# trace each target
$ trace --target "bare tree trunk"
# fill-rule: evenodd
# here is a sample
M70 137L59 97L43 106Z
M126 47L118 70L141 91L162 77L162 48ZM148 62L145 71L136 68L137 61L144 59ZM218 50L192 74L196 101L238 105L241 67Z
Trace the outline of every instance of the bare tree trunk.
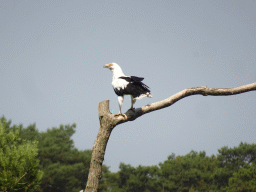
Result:
M101 178L102 170L102 165L104 158L106 146L110 135L113 128L114 127L109 120L109 114L110 116L109 107L109 100L104 100L106 101L102 101L99 103L98 112L100 123L100 127L96 140L92 149L92 154L90 166L88 179L86 188L86 192L97 192L97 191L99 187L99 183Z
M256 90L256 82L251 84L245 85L239 87L233 88L207 88L207 86L201 87L194 87L186 89L164 100L151 104L146 105L141 108L137 108L134 112L130 110L125 113L125 117L121 116L116 117L110 113L109 108L109 100L102 101L99 103L98 112L100 124L100 128L96 140L92 149L92 155L89 173L88 179L87 181L86 192L97 192L99 188L99 183L101 178L102 170L102 163L103 163L106 146L111 132L116 125L129 121L132 121L144 114L157 110L170 106L179 100L188 96L193 95L200 94L204 96L209 96L207 95L216 96L226 96L238 94L251 91Z

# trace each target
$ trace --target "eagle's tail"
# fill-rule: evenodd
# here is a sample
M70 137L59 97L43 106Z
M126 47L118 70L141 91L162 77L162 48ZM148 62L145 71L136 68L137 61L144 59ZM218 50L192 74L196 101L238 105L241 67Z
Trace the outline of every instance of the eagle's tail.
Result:
M142 94L139 96L134 98L134 99L139 100L145 97L153 98L152 97L154 96L148 92L144 94Z

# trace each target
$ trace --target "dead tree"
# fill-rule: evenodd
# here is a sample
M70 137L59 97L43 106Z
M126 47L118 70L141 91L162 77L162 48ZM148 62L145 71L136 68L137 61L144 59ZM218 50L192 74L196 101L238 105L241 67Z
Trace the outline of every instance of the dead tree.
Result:
M98 113L100 124L99 131L96 140L92 149L92 154L88 178L86 188L86 192L97 192L99 187L99 183L101 178L102 172L102 165L104 158L106 146L111 133L115 126L119 124L124 123L128 121L132 121L145 114L150 112L164 108L170 106L179 100L186 97L193 95L197 95L199 94L205 96L229 96L251 91L256 90L256 83L251 83L253 84L249 84L234 88L208 88L207 86L199 87L195 87L189 88L177 93L174 95L164 100L154 103L146 105L140 108L137 108L134 112L130 110L125 113L125 116L121 116L115 117L113 113L112 115L109 110L109 100L105 100L100 102L98 108Z

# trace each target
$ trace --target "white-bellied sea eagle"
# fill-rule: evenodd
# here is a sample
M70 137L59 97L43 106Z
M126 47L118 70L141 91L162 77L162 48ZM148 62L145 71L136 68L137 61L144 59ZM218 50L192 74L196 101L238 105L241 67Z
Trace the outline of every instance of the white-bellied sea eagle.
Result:
M153 98L151 93L150 95L150 91L148 86L141 82L145 78L133 76L125 76L121 68L118 64L114 63L110 63L103 66L105 68L107 68L111 70L113 74L112 83L113 88L115 92L118 97L119 109L119 113L114 116L123 115L121 112L121 107L123 103L124 95L130 95L131 97L131 108L128 110L132 110L134 111L133 105L136 101L145 97Z

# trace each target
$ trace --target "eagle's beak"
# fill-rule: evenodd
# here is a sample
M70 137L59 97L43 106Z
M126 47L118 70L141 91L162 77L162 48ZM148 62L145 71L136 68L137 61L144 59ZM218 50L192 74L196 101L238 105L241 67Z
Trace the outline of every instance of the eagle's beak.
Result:
M111 63L108 64L106 64L102 67L107 68L109 68L114 65Z
M109 66L109 64L106 64L102 67L104 68L108 68Z

